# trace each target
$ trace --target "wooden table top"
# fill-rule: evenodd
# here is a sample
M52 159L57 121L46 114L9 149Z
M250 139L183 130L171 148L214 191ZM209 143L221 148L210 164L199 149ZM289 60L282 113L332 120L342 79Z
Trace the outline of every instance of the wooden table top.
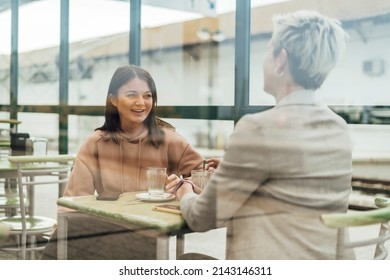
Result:
M149 202L138 199L135 195L143 192L126 192L120 196L118 200L114 201L107 201L97 200L95 195L71 197L62 197L58 199L57 204L64 207L68 208L97 217L99 217L112 222L133 228L144 229L148 230L152 229L156 230L160 233L167 233L167 234L185 229L186 225L183 217L179 214L167 213L153 210L154 206L165 204L179 205L179 201L175 199L168 201Z

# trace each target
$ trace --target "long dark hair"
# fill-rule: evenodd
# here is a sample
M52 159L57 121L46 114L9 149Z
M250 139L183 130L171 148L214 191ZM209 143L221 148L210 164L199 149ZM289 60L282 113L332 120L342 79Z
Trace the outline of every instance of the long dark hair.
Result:
M111 136L107 140L111 138L117 143L120 141L117 133L122 131L119 114L117 107L112 104L110 95L117 96L120 87L137 77L138 78L145 81L149 86L152 96L152 106L151 111L144 122L148 130L148 140L153 146L157 147L164 142L165 133L161 128L161 126L166 126L172 128L174 127L156 117L157 96L157 92L154 80L146 70L140 67L133 65L129 65L120 67L115 71L111 79L109 86L106 100L105 117L105 123L101 127L94 129L107 132L107 134Z

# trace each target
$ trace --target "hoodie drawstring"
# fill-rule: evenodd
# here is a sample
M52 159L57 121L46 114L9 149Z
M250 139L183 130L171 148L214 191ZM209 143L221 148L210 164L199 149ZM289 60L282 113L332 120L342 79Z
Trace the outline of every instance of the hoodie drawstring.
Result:
M140 176L140 171L141 155L141 139L140 137L138 144L138 159L137 176L137 190L141 189L140 188L139 184Z
M122 143L122 136L120 136L121 140L120 138L120 181L121 185L122 193L124 193L124 189L123 174L123 155L122 150L123 152Z

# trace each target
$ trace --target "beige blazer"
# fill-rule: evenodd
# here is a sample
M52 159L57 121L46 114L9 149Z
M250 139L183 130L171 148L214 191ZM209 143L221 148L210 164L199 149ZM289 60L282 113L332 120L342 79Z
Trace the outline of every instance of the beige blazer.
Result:
M234 132L231 136L223 160L201 195L187 194L181 200L182 213L190 228L196 231L206 231L215 227L227 226L227 259L335 259L336 230L330 230L321 224L319 217L323 212L346 212L348 204L348 198L351 191L352 158L351 153L352 147L348 127L345 121L321 103L313 91L302 91L293 93L283 99L272 109L259 113L244 116L237 124Z

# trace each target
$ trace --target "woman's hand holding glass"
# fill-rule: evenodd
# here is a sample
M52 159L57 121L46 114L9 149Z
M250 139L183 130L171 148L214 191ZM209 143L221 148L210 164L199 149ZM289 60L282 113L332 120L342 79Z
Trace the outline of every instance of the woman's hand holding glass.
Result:
M206 169L209 170L213 170L217 169L218 165L219 167L220 161L223 159L219 158L210 158L205 160L206 165Z
M199 194L202 190L191 181L191 180L187 179L183 179L176 175L177 174L172 174L167 178L168 184L167 182L166 188L167 192L171 193L176 195L176 196L179 200L187 193L195 193Z

